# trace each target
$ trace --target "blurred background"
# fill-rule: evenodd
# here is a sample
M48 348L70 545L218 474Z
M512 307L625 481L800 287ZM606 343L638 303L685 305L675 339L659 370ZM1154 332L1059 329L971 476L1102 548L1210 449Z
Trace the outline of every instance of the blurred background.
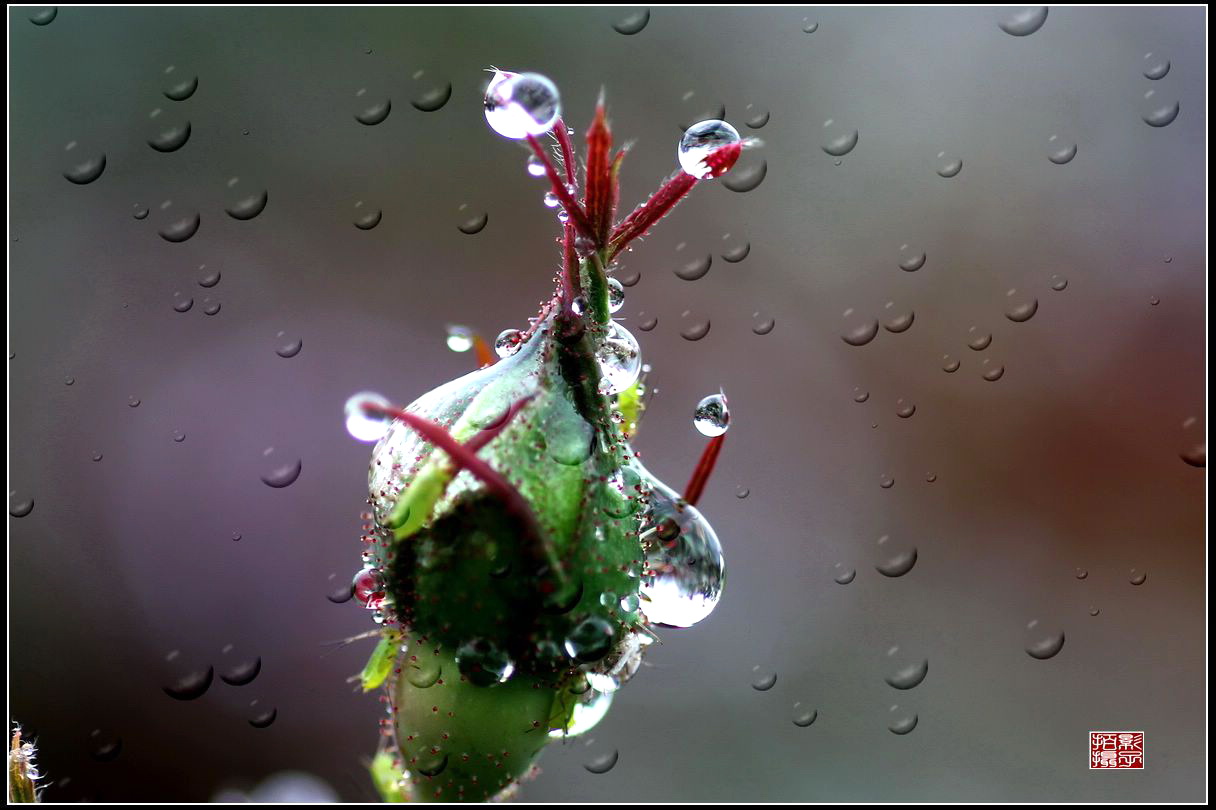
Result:
M560 86L567 120L580 139L602 88L618 142L634 142L623 171L623 206L644 199L673 169L683 124L721 115L762 142L723 180L704 184L622 263L617 275L632 282L621 317L641 342L656 393L636 442L651 471L681 487L705 443L690 419L697 400L724 388L734 417L716 473L700 505L723 541L729 579L717 612L693 629L667 631L596 730L546 750L522 797L535 801L1200 801L1205 797L1206 13L1203 8L913 9L609 8L179 9L10 8L9 479L9 714L38 737L49 800L201 800L238 796L284 770L314 775L319 798L375 799L364 765L376 748L380 702L351 685L373 644L325 645L375 627L355 602L332 603L358 567L369 448L346 435L341 408L351 393L371 388L403 403L473 368L473 357L446 349L445 325L466 324L489 336L524 324L551 290L558 226L521 148L487 128L480 104L489 66L546 73ZM1088 770L1089 730L1145 730L1147 768L1118 775ZM201 698L175 701L163 688L210 666L218 676ZM302 472L291 486L271 488L261 478L299 459ZM885 682L927 661L928 677L907 691ZM241 687L220 680L260 656L261 673ZM690 282L672 272L709 257L710 272ZM616 749L618 765L600 775L583 766ZM706 319L712 328L697 342L680 332Z

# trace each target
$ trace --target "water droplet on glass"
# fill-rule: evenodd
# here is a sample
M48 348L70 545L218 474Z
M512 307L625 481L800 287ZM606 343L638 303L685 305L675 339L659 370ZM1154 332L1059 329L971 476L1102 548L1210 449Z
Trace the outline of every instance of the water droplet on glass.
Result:
M683 339L690 341L697 341L702 339L709 333L711 326L711 322L709 318L696 315L689 311L685 311L682 315L680 334Z
M353 224L359 229L366 231L373 229L382 221L382 212L380 209L370 208L366 211L357 213L356 217ZM358 202L355 206L357 210L363 206L363 202Z
M906 735L915 729L918 723L918 715L914 713L899 718L893 721L888 727L891 732L897 735ZM892 707L894 709L899 707Z
M1020 37L1028 36L1038 31L1046 21L1048 14L1048 7L1027 7L1007 17L998 23L999 27L1009 35Z
M730 191L741 193L750 192L759 186L767 176L767 161L762 159L753 165L740 167L722 179L722 185Z
M744 499L748 497L750 493L750 489L743 487L739 487L736 491L736 497L740 499Z
M1002 378L1005 371L1004 365L992 361L986 357L981 363L981 374L982 378L990 382L994 382Z
M164 225L158 232L163 239L172 243L182 243L193 237L197 232L201 224L201 215L197 213L187 214Z
M198 76L191 76L174 81L171 77L170 84L164 89L163 94L169 99L175 101L183 101L188 99L197 91L199 84ZM166 75L172 74L176 70L171 66L166 71Z
M1081 568L1077 568L1075 574L1076 579L1081 580L1085 580L1088 576L1088 570Z
M1063 648L1065 641L1065 633L1060 633L1041 637L1026 647L1026 653L1037 660L1047 660L1058 654ZM1032 627L1037 623L1031 622Z
M743 244L728 250L722 254L722 259L729 263L737 263L743 261L749 255L751 247L750 242L744 242Z
M66 376L64 379L64 383L66 386L70 386L74 384L75 378L71 376Z
M814 723L817 718L818 713L816 709L804 710L799 709L800 704L795 704L795 712L792 721L795 726L802 728L808 727Z
M828 119L823 123L822 148L828 155L839 158L849 154L856 146L859 139L859 130L841 126L833 119Z
M686 129L678 145L678 160L684 172L699 179L716 176L715 170L704 162L709 155L720 148L739 143L741 138L737 130L726 121L715 119L696 122Z
M757 666L753 668L753 675L752 688L758 691L768 691L776 684L777 678L777 673L773 672L761 672L760 667Z
M185 441L186 436L185 432L179 429L177 429L172 432L171 437L175 443L181 443Z
M745 122L748 127L752 129L760 129L767 125L771 118L771 112L765 109L759 109L753 110L752 105L748 105L747 110L751 113Z
M178 700L187 701L197 699L207 692L213 682L214 672L213 667L209 666L205 669L187 674L172 684L163 687L164 692L171 697Z
M1100 612L1099 608L1091 606L1088 611L1090 616L1094 617L1099 616Z
M1050 284L1051 289L1055 291L1062 291L1068 287L1068 280L1062 276L1057 274L1052 276Z
M92 460L97 463L103 459L103 455L100 451L95 451L92 455Z
M625 35L635 35L643 30L649 22L651 13L649 9L642 9L626 16L611 25L619 33Z
M963 163L961 159L950 157L944 152L940 152L937 157L938 163L937 174L944 178L953 178L961 172Z
M896 415L901 418L909 418L916 413L916 406L912 403L899 398L896 404Z
M973 326L968 330L968 346L975 351L981 351L987 348L992 342L992 337L991 333L985 332L981 332L978 328Z
M1030 320L1036 314L1038 307L1037 297L1025 295L1019 295L1017 289L1011 289L1005 294L1008 300L1005 311L1006 317L1011 321L1019 323Z
M44 26L50 24L57 17L58 7L46 7L31 14L29 18L30 22L38 26Z
M16 518L21 518L29 515L33 510L35 503L33 497L24 497L13 491L9 491L10 504L9 511L10 516Z
M129 396L127 403L129 407L134 408L138 407L141 403L140 399L134 396Z
M346 429L351 436L357 440L367 442L377 441L384 435L391 423L390 417L369 413L365 409L366 405L385 407L391 407L391 402L386 398L374 392L364 391L350 397L344 407Z
M169 153L176 151L186 144L191 134L191 123L187 120L168 122L155 121L160 117L160 109L152 111L151 117L156 125L153 134L147 140L148 145L158 152Z
M923 682L928 672L928 662L926 658L920 661L911 663L904 667L885 677L886 683L896 689L907 690L914 688ZM899 648L893 648L892 655Z
M458 225L458 229L463 233L467 235L474 235L481 232L485 228L488 223L488 213L484 213L467 219Z
M692 281L702 279L708 272L712 263L712 256L708 255L673 271L676 276L681 279L687 281Z
M600 389L603 394L618 394L632 386L640 375L642 362L640 349L637 339L626 329L614 320L607 325L604 337L595 351L601 374Z
M905 244L900 247L901 257L899 261L899 267L906 272L913 272L917 271L923 267L927 260L927 254L922 251L919 252L911 249Z
M287 339L285 332L280 331L276 337L279 343L275 350L276 354L284 359L295 357L302 349L302 338L291 339Z
M1171 68L1170 60L1155 56L1152 52L1145 54L1145 66L1143 75L1150 80L1159 80L1165 77Z
M262 663L260 656L236 665L220 675L221 679L227 684L233 686L241 686L248 685L260 674Z
M1176 101L1172 103L1158 103L1148 98L1149 103L1146 107L1142 117L1145 123L1155 128L1165 127L1172 123L1180 113L1180 102Z
M268 203L268 190L261 189L240 196L224 209L229 216L239 221L247 221L255 218L264 211ZM233 188L237 183L230 183L228 188Z
M611 751L596 757L583 765L588 772L595 774L603 774L609 772L617 763L619 759L619 751L615 749Z
M107 163L106 155L102 152L82 154L83 150L78 151L78 145L76 141L71 141L64 150L69 153L68 159L73 162L63 171L63 175L68 181L78 185L85 185L93 182L99 178L105 170Z
M638 318L638 329L645 332L651 331L657 326L658 322L657 316L649 316L644 312L640 312Z
M135 204L133 207L133 217L137 220L143 220L147 218L150 212L148 208L141 204Z
M855 387L853 397L855 403L863 403L869 400L869 392L859 387Z
M1048 157L1051 162L1058 165L1063 165L1071 162L1077 153L1078 147L1076 143L1067 143L1061 142L1056 134L1049 137L1049 150Z
M872 341L877 334L879 329L878 319L866 319L859 316L851 307L843 313L846 323L845 332L840 336L848 345L861 347Z
M880 477L880 487L884 489L888 489L892 488L895 482L894 478L885 474ZM873 426L877 428L877 425Z
M775 319L763 315L758 311L753 314L753 323L752 330L754 334L763 336L769 334L775 327Z
M434 85L418 93L411 99L411 103L414 108L423 112L435 112L443 108L451 98L453 88L451 83L446 81Z
M730 415L727 400L724 394L720 393L707 396L699 401L694 411L693 420L694 425L698 432L707 437L714 437L724 434L728 429L730 422Z
M649 478L651 489L642 522L640 536L646 559L640 587L642 597L641 610L652 623L678 627L692 626L710 614L719 600L725 576L724 560L718 538L702 514L657 480Z
M851 583L855 580L856 574L856 570L853 568L844 568L839 564L836 566L843 569L833 578L835 582L842 585L846 585Z
M894 578L903 576L912 570L918 559L918 550L914 547L908 550L895 554L875 566L878 572L887 577ZM885 544L888 538L885 534L879 541L880 545Z
M277 717L277 708L272 708L256 715L248 720L249 724L254 728L263 729L271 726Z
M1179 454L1181 459L1190 466L1198 468L1206 468L1206 442L1200 444L1196 444Z
M1139 572L1134 569L1132 569L1129 581L1131 585L1138 586L1144 584L1147 578L1147 574L1144 572Z
M260 478L264 483L273 488L284 488L294 483L298 478L302 470L302 459L279 458L277 463L272 459L267 459L274 465ZM268 457L274 455L274 448L268 448L262 455Z
M893 333L901 333L907 331L913 323L915 318L915 312L910 310L905 313L898 313L894 311L894 302L888 302L884 307L884 320L883 324L884 328Z
M484 110L486 119L492 129L507 138L518 139L544 134L551 130L561 115L561 107L558 89L548 77L535 73L512 73L497 71L487 88L484 99Z
M378 125L388 118L392 108L391 99L386 97L382 100L373 101L369 104L366 98L366 89L361 89L356 93L357 103L362 105L358 111L353 114L356 121L366 126Z
M818 22L811 22L805 17L803 21L802 31L807 34L815 33L818 30L819 26Z

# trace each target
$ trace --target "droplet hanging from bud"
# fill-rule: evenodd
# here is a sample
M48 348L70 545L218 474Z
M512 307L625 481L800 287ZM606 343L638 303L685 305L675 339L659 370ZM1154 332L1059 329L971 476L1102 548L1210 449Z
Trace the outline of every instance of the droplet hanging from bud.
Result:
M741 138L737 130L725 121L715 119L703 121L694 124L688 128L681 139L678 149L678 158L683 171L698 179L719 176L729 170L730 166L715 167L708 164L705 159L719 149L741 143Z
M534 73L521 74L498 71L487 88L484 101L485 117L491 128L505 137L517 140L550 132L561 115L560 97L556 86L545 76Z

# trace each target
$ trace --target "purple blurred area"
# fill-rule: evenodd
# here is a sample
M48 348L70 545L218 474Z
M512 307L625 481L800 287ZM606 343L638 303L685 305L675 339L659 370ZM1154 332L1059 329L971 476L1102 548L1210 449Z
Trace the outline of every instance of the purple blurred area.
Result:
M364 765L375 751L383 704L352 684L373 643L329 644L375 628L357 604L329 601L358 568L369 448L345 434L341 409L352 392L372 389L402 404L472 368L472 357L445 348L445 324L467 324L489 337L524 324L551 290L558 226L522 149L488 129L479 104L488 66L544 72L561 88L567 120L580 138L602 87L618 142L634 141L623 171L622 204L641 200L674 169L680 125L715 109L765 145L745 154L737 173L767 161L766 180L745 194L708 182L623 259L620 275L641 272L620 314L641 342L656 393L636 442L649 470L682 487L704 443L690 417L699 398L725 389L733 423L701 507L723 542L729 578L717 612L693 629L667 630L596 730L547 750L521 796L531 801L1202 801L1206 795L1206 472L1179 457L1206 440L1206 9L1053 8L1041 30L1016 38L999 28L1012 9L656 9L637 35L616 32L628 8L160 9L63 7L48 25L30 24L31 8L10 8L9 506L33 497L33 511L9 522L9 715L38 736L48 801L197 801L249 792L273 773L298 770L323 779L345 802L376 799ZM1120 777L1087 769L1089 730L1145 730L1147 768ZM914 325L854 348L840 338L859 318L886 320L910 310ZM162 688L211 665L217 678L199 700L175 701ZM894 690L883 678L923 658L930 674L916 689ZM97 181L76 186L62 172L99 152L108 162ZM886 578L874 566L915 547L919 560L907 575ZM230 686L218 677L260 655L262 671L248 686ZM298 458L303 472L290 487L270 488L260 478ZM197 211L198 234L173 244L157 232ZM270 202L245 222L224 211L264 188ZM187 120L190 140L170 153L147 144ZM430 113L410 103L450 81L451 101ZM1025 648L1063 631L1060 654L1038 661ZM706 277L684 282L671 271L713 254ZM838 160L821 147L854 128L858 145ZM1147 126L1143 117L1177 101L1182 112L1166 127ZM388 119L367 127L354 114L391 98ZM682 340L681 326L699 316L713 323L704 340ZM604 775L583 765L615 748L620 762ZM1034 317L1014 323L1006 307L1035 297ZM182 102L163 94L194 75L199 88ZM912 713L920 720L910 735L892 735L887 726ZM489 224L473 236L457 227L484 212ZM968 348L972 328L993 338L983 352ZM720 256L747 241L751 253L737 264ZM383 217L370 231L353 225L372 208ZM752 689L757 673L777 673L773 689ZM1078 154L1061 166L1050 158L1072 142ZM928 258L914 273L899 264L919 251ZM810 707L819 718L805 729L791 720ZM299 339L303 350L285 359L275 349ZM963 170L947 179L937 169L958 158ZM269 728L248 722L274 708Z

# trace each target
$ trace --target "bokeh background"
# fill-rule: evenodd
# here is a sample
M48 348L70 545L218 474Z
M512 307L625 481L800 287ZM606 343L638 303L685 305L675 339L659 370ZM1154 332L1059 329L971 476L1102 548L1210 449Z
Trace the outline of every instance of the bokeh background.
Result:
M403 403L471 368L472 357L445 348L445 324L466 323L489 336L524 323L551 289L557 225L521 148L488 130L479 105L488 66L543 71L561 87L568 120L580 136L603 87L618 140L635 141L624 170L623 201L639 201L673 169L680 125L718 112L764 142L726 180L701 188L622 263L621 276L640 274L621 314L641 340L657 392L636 443L651 470L680 487L705 442L690 423L695 401L723 387L735 419L702 507L724 542L729 581L718 611L694 629L668 632L595 731L545 751L530 801L1202 800L1205 788L1205 472L1179 457L1206 443L1206 12L1200 8L1057 9L1028 37L1001 30L1019 9L656 8L636 35L613 29L639 9L62 9L45 25L34 9L10 8L9 514L33 498L32 512L9 520L9 713L38 735L49 800L205 800L289 769L318 776L343 800L374 799L363 765L375 749L380 703L350 685L372 645L324 646L374 627L363 609L327 600L356 570L369 448L344 433L341 406L352 392L373 388ZM1145 730L1147 769L1116 774L1088 770L1088 730ZM264 667L249 686L215 685L198 701L173 701L161 689L198 667L223 672L258 655ZM912 311L914 325L855 348L841 334ZM918 688L898 692L883 678L926 658L930 674ZM291 487L271 489L259 477L298 457L303 472ZM106 169L93 183L74 185L62 173L105 153ZM885 578L874 567L915 547L919 561L905 576ZM266 190L266 210L244 222L224 210ZM194 237L174 244L157 233L199 215ZM1060 654L1038 661L1025 648L1064 632ZM725 188L764 162L766 179L746 193ZM690 283L672 272L708 255L711 272ZM682 340L680 330L698 317L713 323L704 340ZM619 764L597 776L583 764L615 748ZM389 99L391 114L369 127L354 116ZM822 148L857 129L858 145L840 158ZM1177 101L1181 113L1166 127L1143 120ZM1021 324L1004 313L1034 298L1039 311ZM177 102L169 92L196 76L197 92ZM429 113L423 107L450 82L451 100ZM901 737L887 727L916 714L918 727ZM247 720L274 707L276 722L257 730ZM489 224L472 236L457 227L485 213ZM751 254L734 264L720 255L747 242ZM170 153L162 148L190 122L188 141ZM352 224L375 209L383 220L369 231ZM976 334L993 335L983 352L967 347ZM791 720L809 709L819 718L804 729Z

